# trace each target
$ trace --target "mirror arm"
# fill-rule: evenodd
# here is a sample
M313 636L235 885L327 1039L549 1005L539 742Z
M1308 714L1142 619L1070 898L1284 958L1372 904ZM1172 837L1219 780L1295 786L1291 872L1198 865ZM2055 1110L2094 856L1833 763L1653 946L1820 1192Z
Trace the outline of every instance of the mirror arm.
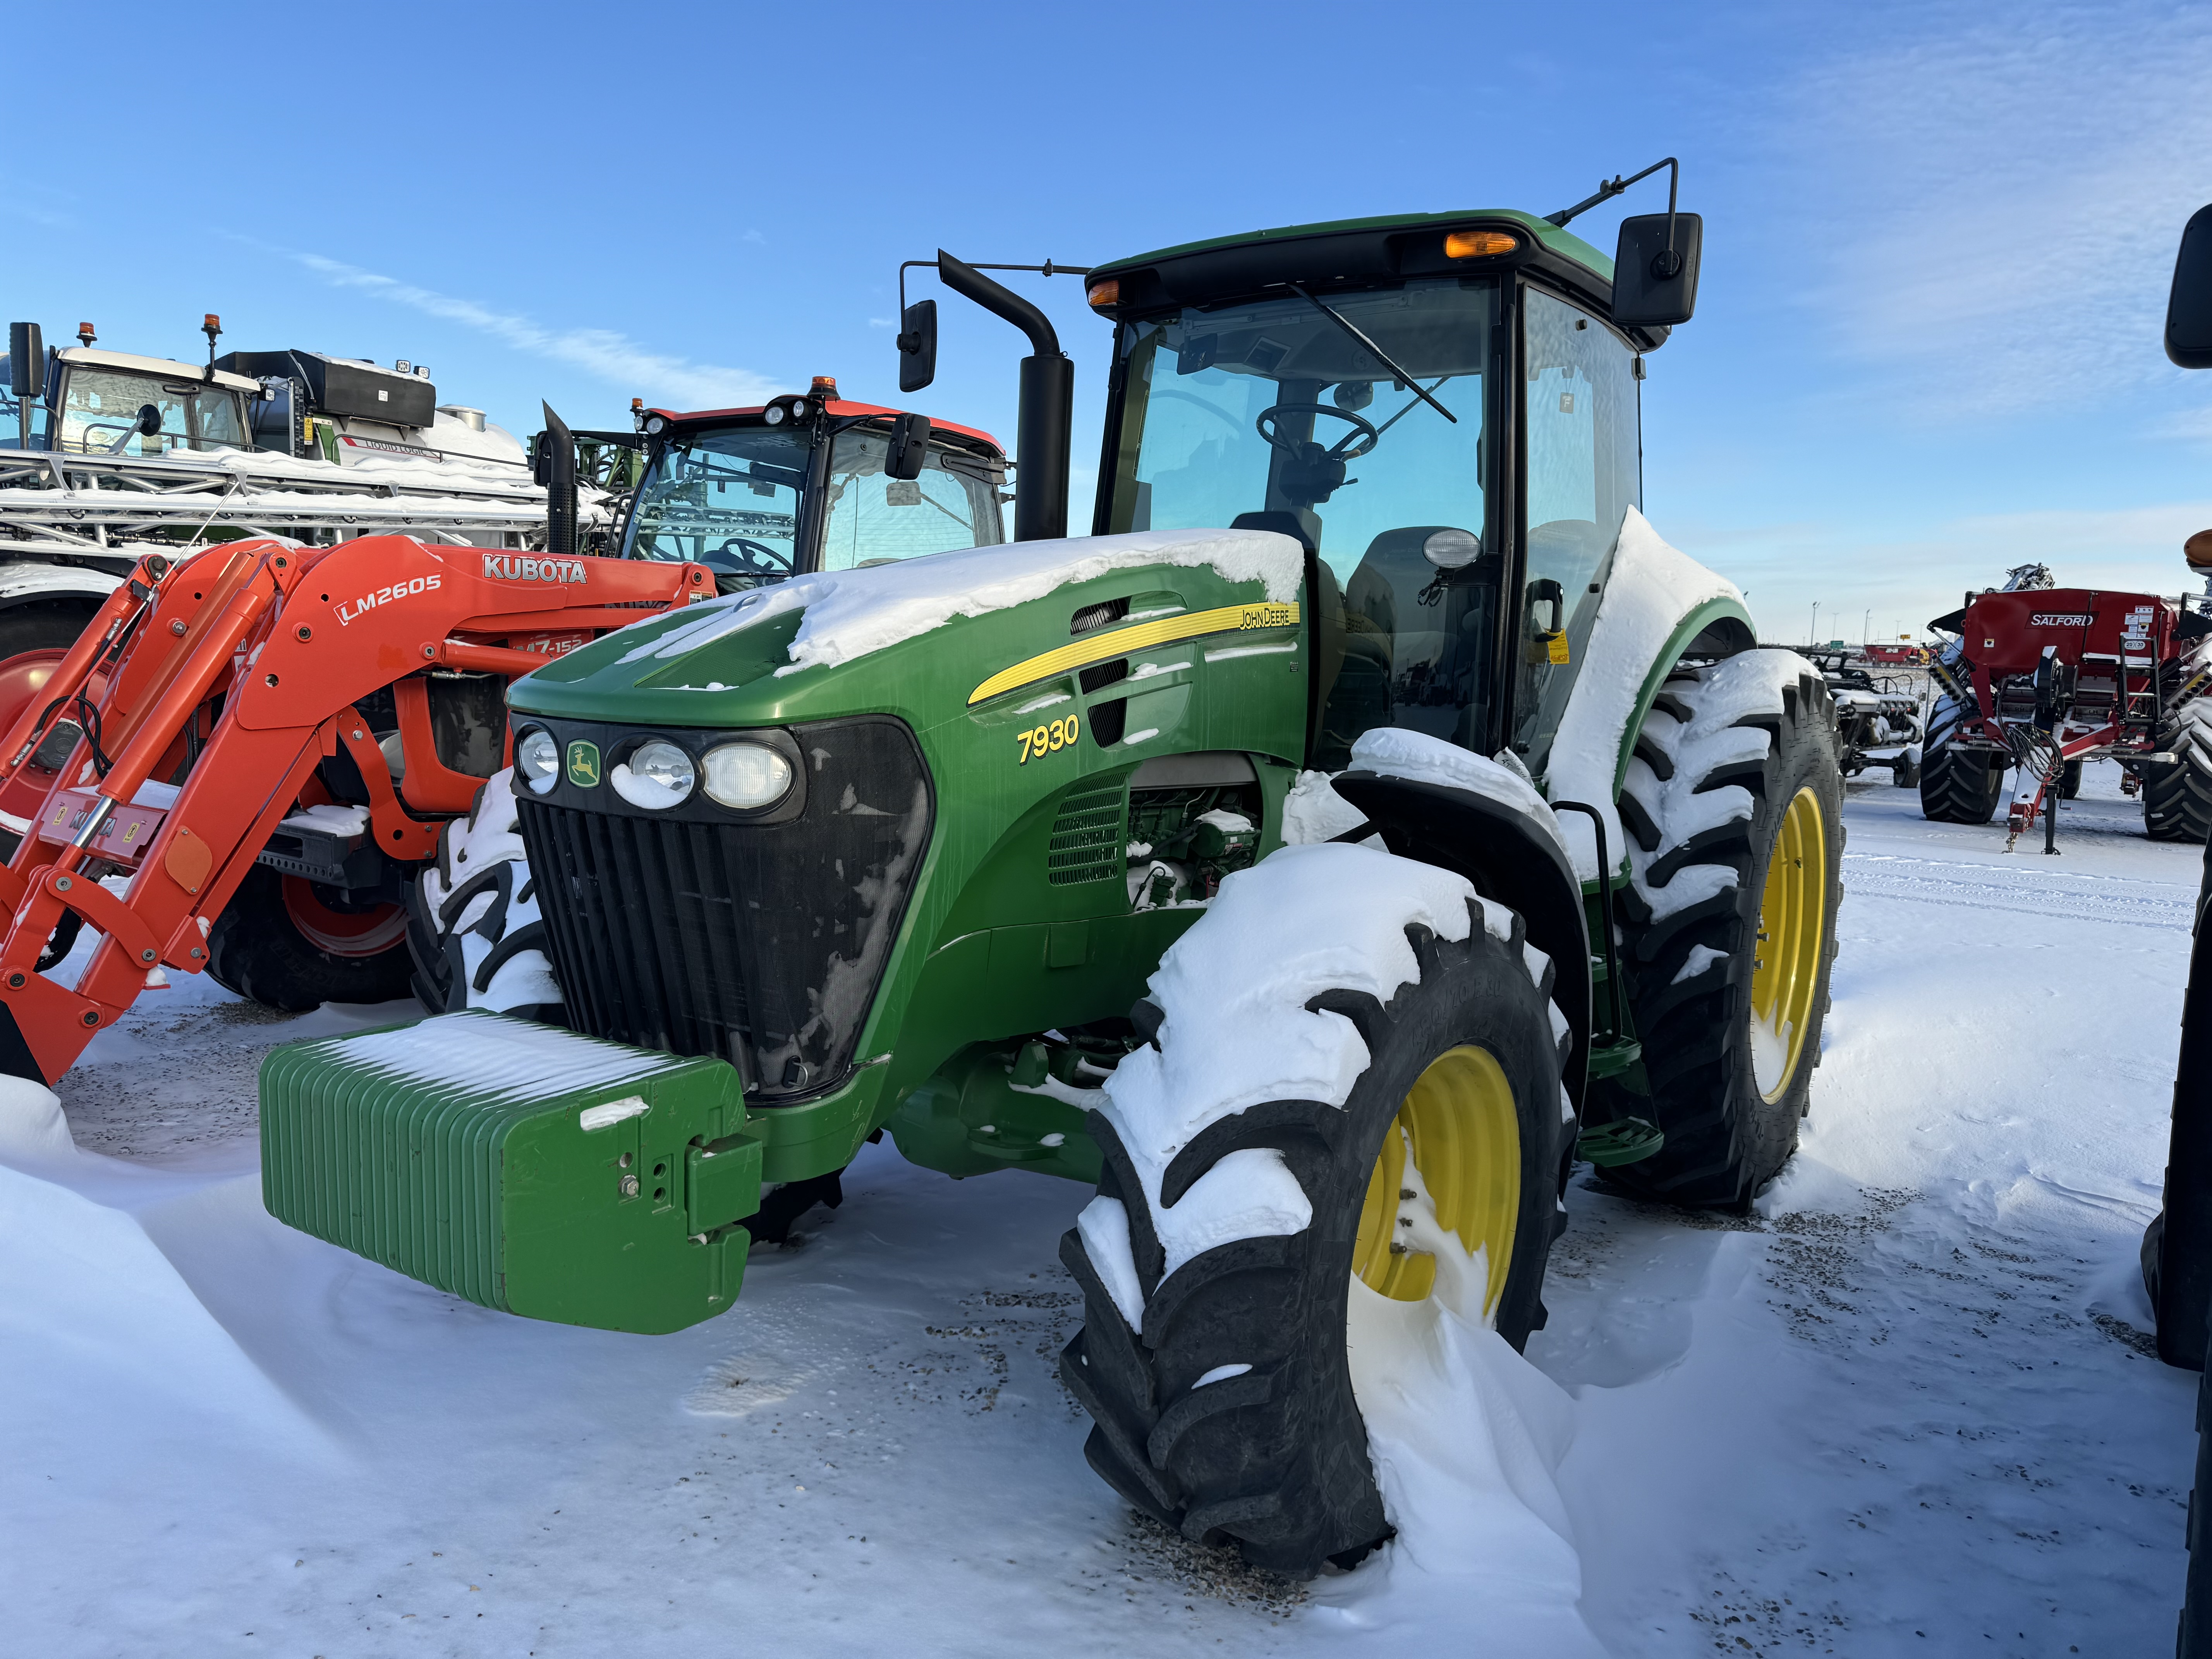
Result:
M1547 222L1562 228L1581 214L1626 191L1626 189L1663 167L1670 168L1668 252L1671 255L1674 250L1674 221L1679 179L1679 161L1671 155L1626 178L1617 174L1610 180L1600 180L1597 193L1569 208L1543 216Z

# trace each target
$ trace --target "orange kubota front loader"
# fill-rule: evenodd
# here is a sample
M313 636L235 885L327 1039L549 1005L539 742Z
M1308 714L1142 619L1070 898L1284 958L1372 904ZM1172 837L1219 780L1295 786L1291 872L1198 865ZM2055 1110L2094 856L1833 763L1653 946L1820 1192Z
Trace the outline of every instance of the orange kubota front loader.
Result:
M514 678L591 636L715 593L713 574L697 565L509 554L375 535L319 550L263 538L221 545L177 564L150 556L112 597L0 744L0 795L28 824L0 876L0 1073L52 1082L166 970L206 969L210 928L252 874L280 823L334 800L328 780L359 776L353 839L404 866L431 858L445 821L467 811L483 776L446 765L433 722L433 675ZM72 988L40 970L82 926L102 935ZM379 736L362 708L387 692L395 732ZM67 724L79 728L74 749L55 773L57 734ZM504 754L504 720L476 739ZM33 813L27 787L49 778ZM119 896L101 878L128 875Z

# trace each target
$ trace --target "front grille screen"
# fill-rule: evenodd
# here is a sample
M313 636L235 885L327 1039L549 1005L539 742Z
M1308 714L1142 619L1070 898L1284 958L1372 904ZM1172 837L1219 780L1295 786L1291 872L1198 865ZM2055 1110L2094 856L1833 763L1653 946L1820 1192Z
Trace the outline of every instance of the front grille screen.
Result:
M792 728L807 764L805 810L785 823L747 823L719 817L696 799L672 814L641 811L608 796L604 810L538 801L522 799L520 816L555 968L573 1023L591 1035L684 1054L715 1054L737 1065L750 1096L811 1093L845 1074L931 832L931 799L924 764L904 726L880 718ZM696 754L725 733L670 733Z

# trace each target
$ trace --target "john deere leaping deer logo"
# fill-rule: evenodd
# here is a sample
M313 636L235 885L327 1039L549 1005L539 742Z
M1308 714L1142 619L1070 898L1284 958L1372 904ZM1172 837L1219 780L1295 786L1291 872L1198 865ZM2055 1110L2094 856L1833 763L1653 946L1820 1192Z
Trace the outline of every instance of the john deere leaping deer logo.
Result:
M566 770L568 780L574 787L587 788L595 787L599 783L601 775L601 756L597 745L586 740L578 739L568 744L566 752Z

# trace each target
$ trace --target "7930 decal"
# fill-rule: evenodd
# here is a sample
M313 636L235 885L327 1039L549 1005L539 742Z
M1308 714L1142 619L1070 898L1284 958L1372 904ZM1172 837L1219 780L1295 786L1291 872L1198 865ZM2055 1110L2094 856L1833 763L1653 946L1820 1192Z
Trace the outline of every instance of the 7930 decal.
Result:
M1022 750L1018 763L1025 765L1031 758L1072 745L1080 734L1079 716L1072 714L1063 719L1023 731L1018 734Z

